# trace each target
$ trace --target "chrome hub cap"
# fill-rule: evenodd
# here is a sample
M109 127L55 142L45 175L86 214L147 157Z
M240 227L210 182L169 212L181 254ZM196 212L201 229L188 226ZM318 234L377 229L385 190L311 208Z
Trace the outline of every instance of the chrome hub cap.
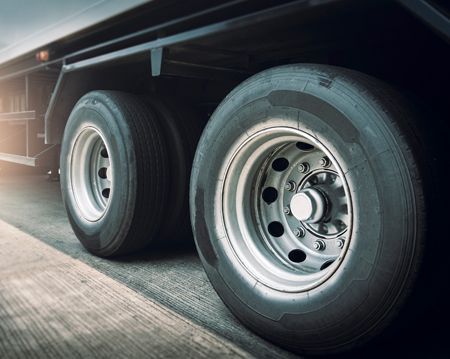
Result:
M323 217L325 213L326 208L326 204L325 199L321 193L317 189L311 188L306 188L293 196L290 202L290 208L292 213L297 220L307 223L316 223L320 221Z

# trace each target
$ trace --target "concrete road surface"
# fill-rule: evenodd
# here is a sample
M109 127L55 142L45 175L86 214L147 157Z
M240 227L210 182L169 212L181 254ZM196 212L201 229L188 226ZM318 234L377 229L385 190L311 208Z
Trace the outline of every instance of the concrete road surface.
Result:
M192 238L186 238L187 245L183 248L148 250L139 254L112 260L97 258L85 251L72 232L60 198L59 183L49 182L42 176L0 176L0 358L87 358L91 357L162 358L219 358L226 357L295 358L296 356L273 345L246 330L229 312L209 284L192 244ZM407 356L411 358L432 358L445 357L448 353L445 342L434 340L433 328L417 328L419 340L398 335L356 353L346 354L342 358Z

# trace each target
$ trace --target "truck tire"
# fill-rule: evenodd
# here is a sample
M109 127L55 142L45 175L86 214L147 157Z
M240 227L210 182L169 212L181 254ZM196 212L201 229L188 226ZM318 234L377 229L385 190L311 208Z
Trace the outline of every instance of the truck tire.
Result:
M178 99L163 99L153 95L144 99L149 109L154 111L157 115L165 137L168 148L168 168L169 172L166 181L170 189L167 203L171 204L167 210L161 225L161 238L167 239L166 243L174 244L174 242L186 244L192 246L192 233L189 215L189 182L192 164L199 138L201 134L201 127L198 116L185 104Z
M322 65L288 65L267 70L248 79L231 92L214 112L201 137L193 165L190 193L191 220L197 247L206 272L216 291L231 311L247 326L267 339L295 352L313 354L335 353L361 344L374 337L393 320L412 290L421 261L425 236L425 200L419 143L412 128L413 115L403 106L404 101L395 91L375 79L353 71Z
M65 129L61 151L61 186L63 199L71 225L76 235L86 249L96 255L106 257L128 253L144 247L158 236L167 206L168 190L167 178L169 173L169 160L166 141L156 112L138 98L132 95L113 91L95 91L87 94L78 101L69 118Z

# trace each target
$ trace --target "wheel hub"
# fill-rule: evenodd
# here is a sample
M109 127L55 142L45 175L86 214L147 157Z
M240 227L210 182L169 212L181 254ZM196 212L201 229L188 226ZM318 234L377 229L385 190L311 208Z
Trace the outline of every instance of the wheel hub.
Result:
M342 178L336 172L331 169L319 169L305 177L302 181L299 187L299 194L307 194L312 201L314 210L312 211L311 218L304 219L298 218L312 233L318 237L325 238L334 238L344 233L348 226L349 217L348 216L348 203L343 186Z

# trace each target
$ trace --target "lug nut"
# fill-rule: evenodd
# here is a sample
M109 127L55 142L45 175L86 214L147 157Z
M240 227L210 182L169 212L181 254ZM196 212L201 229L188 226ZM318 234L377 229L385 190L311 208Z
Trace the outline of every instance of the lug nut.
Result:
M328 167L330 165L330 161L328 157L324 157L320 159L319 164L323 167Z
M315 250L321 251L325 249L326 247L325 242L322 240L318 240L314 242L314 246L313 244Z
M288 181L285 186L285 190L289 191L294 192L296 188L296 183L293 181Z
M305 229L301 227L294 229L294 235L297 237L304 237L305 235Z
M291 214L291 210L290 210L289 206L285 206L283 210L283 212L287 215Z
M343 239L338 239L336 242L337 247L342 249L344 247L344 243L345 243Z
M310 167L308 163L306 162L299 164L298 167L297 166L299 172L303 173L307 173L309 171Z

